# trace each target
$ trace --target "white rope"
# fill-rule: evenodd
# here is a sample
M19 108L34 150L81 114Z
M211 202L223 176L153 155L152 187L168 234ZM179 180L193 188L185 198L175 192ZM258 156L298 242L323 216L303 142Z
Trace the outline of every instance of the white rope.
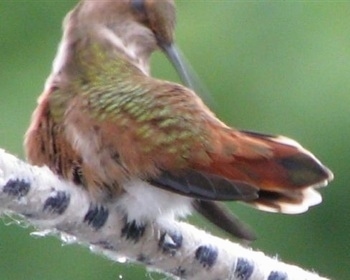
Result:
M286 264L235 243L215 237L188 224L171 220L158 220L151 224L138 226L133 223L127 223L123 215L112 205L96 205L84 190L58 178L47 168L34 167L22 161L0 149L0 210L2 214L16 214L22 216L24 220L36 226L44 235L49 234L59 235L64 242L74 242L89 246L92 251L100 253L115 261L127 260L142 263L149 268L158 270L177 279L231 279L244 280L257 279L278 280L293 279L298 280L325 279L314 273L306 271L296 266Z

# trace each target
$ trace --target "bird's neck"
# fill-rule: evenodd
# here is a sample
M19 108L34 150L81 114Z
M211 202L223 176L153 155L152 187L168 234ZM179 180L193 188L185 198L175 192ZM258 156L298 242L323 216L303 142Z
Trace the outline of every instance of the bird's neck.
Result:
M67 17L64 27L64 34L57 53L53 66L53 71L47 83L47 86L52 86L53 81L63 80L68 79L76 73L75 65L76 61L76 56L83 52L85 48L90 48L93 46L97 46L106 53L111 60L123 58L146 75L149 75L149 60L152 53L157 47L154 37L149 30L143 27L136 22L131 21L115 22L110 23L102 22L94 22L96 23L84 22L80 23L72 16ZM98 67L98 63L103 63L103 61L94 61L94 66Z
M55 59L53 68L54 72L60 72L69 62L72 52L79 52L80 50L75 49L77 46L81 47L85 43L79 44L76 42L80 40L86 42L88 48L90 44L100 44L111 51L109 52L119 55L123 55L135 66L147 75L149 74L149 62L150 56L154 49L146 46L145 44L140 43L140 36L132 34L128 35L127 31L124 35L118 35L108 28L103 26L98 26L94 31L90 31L86 34L78 38L75 36L65 36L61 42Z

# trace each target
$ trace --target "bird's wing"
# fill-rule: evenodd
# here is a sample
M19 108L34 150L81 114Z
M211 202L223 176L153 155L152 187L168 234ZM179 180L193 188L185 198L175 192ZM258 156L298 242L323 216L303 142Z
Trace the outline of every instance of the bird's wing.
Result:
M253 185L234 178L229 178L197 168L195 165L208 166L213 163L212 154L219 145L215 129L224 127L205 106L199 98L191 91L179 85L161 81L138 75L131 83L121 82L113 87L103 87L98 90L92 86L74 97L64 115L67 139L83 158L84 163L89 165L101 177L101 181L104 186L110 182L127 180L133 177L141 178L158 187L185 195L200 199L221 200L241 200L245 201L257 198L257 188Z

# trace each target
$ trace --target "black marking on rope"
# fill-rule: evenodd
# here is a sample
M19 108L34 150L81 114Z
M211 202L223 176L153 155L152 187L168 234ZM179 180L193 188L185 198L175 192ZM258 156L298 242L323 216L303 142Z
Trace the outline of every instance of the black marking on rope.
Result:
M178 267L170 273L175 274L173 275L177 276L181 279L185 279L186 277L187 272L186 269L181 266L178 266Z
M132 222L127 222L127 220L125 217L125 225L122 229L121 233L121 237L125 237L128 240L133 240L136 244L143 235L145 231L146 226L142 224L138 225L134 219Z
M113 250L113 251L115 250L115 246L114 246L109 242L105 240L100 240L102 241L98 241L91 244L101 247L106 250Z
M285 272L277 271L272 271L269 275L267 280L286 280L288 278L286 273Z
M28 193L30 189L30 183L29 183L22 179L21 180L17 179L10 179L5 185L3 188L3 193L20 198L28 194Z
M36 217L37 216L32 213L21 213L25 218L32 219Z
M47 211L52 213L62 215L66 210L69 204L70 200L70 195L63 191L57 191L54 196L49 197L45 202L43 207L43 211Z
M254 269L254 266L252 262L246 259L242 258L238 258L236 265L235 271L234 275L235 275L237 279L244 280L248 280L252 274Z
M168 253L174 256L176 252L179 248L181 248L183 240L183 236L182 236L181 232L164 232L161 236L159 242L159 246L163 251L164 253Z
M101 228L106 222L109 215L109 213L108 209L102 206L90 205L89 209L87 213L84 218L84 222L89 223L87 224L93 227L93 228L97 230Z
M140 253L137 257L137 261L142 263L146 265L152 265L155 263L151 261L150 258L145 255L141 253L141 255Z
M218 255L218 249L210 245L206 246L199 246L195 253L195 257L203 266L204 267L208 267L208 268L212 267L215 263L217 259Z
M139 262L146 263L148 258L147 259L147 255L146 257L145 255L141 253L141 255L140 253L137 257L137 261Z

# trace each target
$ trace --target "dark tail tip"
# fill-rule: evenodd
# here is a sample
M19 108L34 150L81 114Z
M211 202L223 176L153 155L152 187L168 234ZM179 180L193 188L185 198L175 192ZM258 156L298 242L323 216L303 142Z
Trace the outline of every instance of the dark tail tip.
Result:
M333 179L333 175L331 171L326 167L319 162L315 157L307 153L300 153L289 157L281 158L278 161L281 166L288 171L288 176L290 181L296 186L301 188L311 186L322 186L326 184Z

